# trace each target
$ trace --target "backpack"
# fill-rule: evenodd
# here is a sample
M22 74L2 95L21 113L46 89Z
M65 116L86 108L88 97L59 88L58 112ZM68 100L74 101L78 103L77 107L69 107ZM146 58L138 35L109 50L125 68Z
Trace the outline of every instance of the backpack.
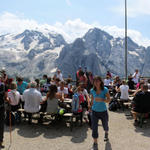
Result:
M79 103L79 96L76 92L73 96L72 103L72 111L73 113L77 113L79 109L80 104Z
M115 99L113 100L109 103L108 109L111 111L117 111L118 108L119 110L120 106L119 102Z

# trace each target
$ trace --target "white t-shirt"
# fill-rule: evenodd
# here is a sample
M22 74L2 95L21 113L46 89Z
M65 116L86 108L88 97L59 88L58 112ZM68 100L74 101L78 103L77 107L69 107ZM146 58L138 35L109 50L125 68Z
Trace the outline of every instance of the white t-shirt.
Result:
M136 71L132 76L133 77L132 81L133 80L136 85L139 81L140 74L138 72L136 75Z
M33 88L32 88L25 90L23 94L23 99L25 103L24 108L26 112L32 113L39 112L40 108L40 102L42 102L42 97L41 93L37 90Z
M60 81L64 81L63 78L62 73L60 73L58 74L57 72L56 77L60 79Z
M104 79L104 84L105 86L109 86L111 82L111 80L109 79Z
M15 90L10 90L12 91L8 92L8 97L10 100L10 104L14 106L19 104L19 102L21 98L21 96L19 92Z
M121 96L120 99L122 99L127 100L129 97L129 92L128 94L129 86L127 85L122 85L119 87L121 92Z
M61 91L60 87L57 88L59 94L60 93L68 94L68 88L64 87L63 91L62 89Z

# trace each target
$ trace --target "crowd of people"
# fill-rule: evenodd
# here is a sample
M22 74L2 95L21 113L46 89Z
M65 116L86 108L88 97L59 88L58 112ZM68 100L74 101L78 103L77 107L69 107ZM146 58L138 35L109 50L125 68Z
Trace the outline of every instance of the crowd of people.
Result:
M108 141L108 133L109 129L108 122L109 119L106 104L111 102L110 94L112 94L112 98L116 97L116 95L119 97L121 102L128 101L129 99L129 95L131 92L134 97L132 103L132 109L136 112L133 116L135 120L135 123L137 123L137 113L145 113L150 112L150 102L147 100L150 99L150 94L148 90L150 87L150 80L140 80L140 75L138 70L136 69L134 74L129 76L127 81L125 80L121 80L119 76L113 77L111 73L108 71L104 79L98 76L93 76L92 72L88 72L86 66L83 71L80 65L76 73L76 86L72 85L72 79L70 76L66 79L64 79L61 70L57 70L56 74L52 78L47 76L48 75L43 75L42 79L36 79L28 83L21 77L16 77L16 79L12 79L8 78L5 69L1 70L0 77L0 147L3 147L3 139L5 116L5 101L10 107L9 112L16 112L16 122L20 124L22 116L28 119L28 123L31 124L32 122L32 114L39 112L47 112L59 116L61 111L61 115L66 112L73 111L74 115L78 114L80 117L81 126L83 121L83 120L88 123L92 130L93 144L93 148L94 150L98 149L98 144L97 140L98 136L98 120L102 121L103 128L105 132L104 141ZM69 98L73 101L78 98L78 107L73 106L74 103L72 101L72 110L68 109L64 101L65 98ZM40 115L39 123L43 123L43 115ZM19 111L20 107L24 109L24 113L23 114ZM135 91L133 94L133 90Z

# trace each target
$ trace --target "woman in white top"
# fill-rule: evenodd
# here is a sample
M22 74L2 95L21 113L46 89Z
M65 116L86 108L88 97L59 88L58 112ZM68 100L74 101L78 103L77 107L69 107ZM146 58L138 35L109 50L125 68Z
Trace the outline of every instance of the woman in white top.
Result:
M16 83L11 83L10 87L11 91L9 92L8 93L8 100L11 107L11 111L16 112L15 117L16 115L16 122L17 120L19 124L21 121L21 112L18 111L18 110L20 107L20 102L21 96L19 92L17 91L17 87Z
M10 87L11 91L9 92L8 93L9 104L11 105L11 110L14 111L15 111L19 108L19 104L21 97L20 93L17 91L17 87L16 83L11 83Z

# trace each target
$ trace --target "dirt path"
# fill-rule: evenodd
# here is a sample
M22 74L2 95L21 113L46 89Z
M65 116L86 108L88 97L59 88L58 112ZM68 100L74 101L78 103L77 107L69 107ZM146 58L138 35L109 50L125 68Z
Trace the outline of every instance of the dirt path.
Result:
M17 125L13 127L12 136L12 143L10 146L9 129L7 126L5 129L5 150L90 150L92 144L91 129L85 124L81 127L74 127L73 131L71 133L69 129L64 125L66 124L46 125L41 125L37 124L29 125L25 122L24 124L24 121L21 125ZM104 132L101 125L101 122L99 122L99 150L150 150L150 120L148 120L147 124L144 125L142 129L138 127L134 127L133 124L133 119L127 118L125 115L126 111L124 112L109 112L109 125L110 129L109 138L109 142L105 143L103 140Z

